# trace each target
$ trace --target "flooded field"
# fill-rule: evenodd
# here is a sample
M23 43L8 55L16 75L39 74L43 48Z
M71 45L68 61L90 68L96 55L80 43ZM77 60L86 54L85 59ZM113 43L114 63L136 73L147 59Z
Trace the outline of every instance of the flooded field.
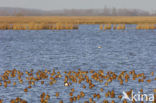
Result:
M130 29L124 30L99 30L99 25L80 25L78 30L45 30L31 31L27 30L23 31L3 30L0 31L0 73L1 77L0 79L0 83L2 83L0 87L0 99L3 99L3 103L9 103L12 99L16 99L18 97L25 100L29 103L40 103L43 99L43 95L40 94L50 95L47 96L49 103L67 103L74 102L79 103L88 102L92 103L94 101L97 103L107 103L107 99L110 103L114 103L111 101L113 100L117 103L123 102L118 98L122 95L123 91L130 91L132 88L134 93L138 94L139 90L142 93L150 94L154 93L156 86L156 74L154 74L156 71L156 30L135 30L133 25L129 25ZM3 75L9 73L4 73L5 71L9 72L14 72L16 74L15 77L8 77L11 83L7 83L7 87L5 87L5 83L8 79L3 80ZM40 79L38 79L36 73L43 74L42 77L40 74ZM79 82L81 76L82 82ZM65 79L67 75L68 80ZM13 85L15 81L16 85ZM30 84L32 86L29 88ZM127 100L128 103L131 102Z

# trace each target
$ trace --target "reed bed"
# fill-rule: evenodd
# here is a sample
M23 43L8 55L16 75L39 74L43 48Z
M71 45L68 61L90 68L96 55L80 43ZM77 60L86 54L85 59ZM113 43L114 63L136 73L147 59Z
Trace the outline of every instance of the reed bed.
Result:
M101 24L100 26L100 30L113 30L111 29L116 30L116 29L119 30L125 30L126 28L125 24L117 24L119 25L115 24L103 24L105 25Z
M156 29L156 25L154 24L138 24L136 27L137 30L152 30Z
M39 16L35 17L19 17L13 16L15 17L11 17L3 16L5 17L0 17L0 30L42 30L46 29L51 30L77 29L79 24L100 24L100 30L112 30L110 29L118 30L122 30L126 29L126 24L137 24L136 30L137 29L154 29L156 28L154 24L156 24L156 17L135 17L126 17L122 16L118 17L106 17L100 16L102 17L97 16L93 17L89 16L71 16L67 17L63 16L42 17ZM103 25L104 24L106 25ZM143 25L145 26L142 26Z
M112 27L112 25L110 24L105 24L104 27L105 30L110 30Z
M126 29L125 24L121 24L119 25L118 25L116 29L119 30L125 30Z
M32 23L28 24L0 24L0 30L69 30L78 29L78 25L76 24L37 24Z
M126 26L126 24L100 24L99 28L101 29L99 30L113 30L111 29L116 30L123 30L128 29ZM137 30L152 30L156 29L156 25L154 24L137 24L136 27Z

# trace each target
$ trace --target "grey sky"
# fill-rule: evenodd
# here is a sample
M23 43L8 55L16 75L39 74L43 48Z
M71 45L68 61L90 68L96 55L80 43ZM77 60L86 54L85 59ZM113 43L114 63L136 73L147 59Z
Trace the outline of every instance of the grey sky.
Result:
M30 8L41 9L45 10L62 9L79 9L96 8L104 8L104 6L110 7L125 8L134 8L146 10L150 11L155 10L156 10L156 0L0 0L0 7L13 7Z

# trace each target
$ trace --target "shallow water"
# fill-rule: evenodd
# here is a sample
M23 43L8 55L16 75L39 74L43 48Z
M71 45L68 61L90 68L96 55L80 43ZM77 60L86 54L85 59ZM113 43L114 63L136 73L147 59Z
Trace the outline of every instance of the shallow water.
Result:
M138 73L144 73L148 76L152 71L156 71L156 30L134 30L129 29L124 31L122 30L114 30L100 31L98 25L81 25L79 30L70 30L54 31L50 30L34 31L14 31L10 30L6 31L0 31L0 74L2 74L4 70L11 69L15 68L21 71L29 70L33 68L35 71L42 70L46 68L49 70L54 68L58 71L62 72L66 70L76 70L80 68L82 70L89 70L91 69L96 70L103 69L105 72L110 70L117 73L121 71L125 70L129 71L134 69ZM28 103L36 103L40 101L40 94L43 92L49 93L51 97L50 101L53 103L58 103L60 99L63 99L65 103L69 103L69 98L68 94L70 89L75 86L77 93L76 91L74 95L78 94L81 90L85 91L86 95L84 99L80 99L80 103L88 99L93 93L97 93L100 89L98 88L104 88L104 91L115 89L116 94L122 94L123 89L124 91L132 89L136 90L136 92L143 88L145 93L151 94L152 88L156 88L156 82L152 81L150 84L146 83L137 83L137 81L131 81L127 84L121 87L118 82L112 82L109 87L105 87L104 84L97 83L97 85L92 90L88 89L83 89L81 84L73 84L72 87L64 87L63 83L63 79L59 79L57 83L52 86L48 86L38 84L27 93L24 93L23 89L26 87L27 83L24 85L18 85L15 87L10 86L9 88L0 87L0 98L3 98L6 103L12 99L14 99L18 96L28 101ZM60 97L58 98L55 97L55 92L60 92ZM97 100L97 103L101 103L105 97L100 98L102 99ZM105 95L101 92L101 96ZM98 48L99 45L103 48ZM120 102L117 98L116 101Z

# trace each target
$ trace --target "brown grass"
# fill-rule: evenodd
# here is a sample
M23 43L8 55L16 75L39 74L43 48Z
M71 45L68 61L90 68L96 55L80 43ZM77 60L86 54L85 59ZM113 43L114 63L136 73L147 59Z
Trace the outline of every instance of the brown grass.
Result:
M71 24L136 24L145 23L156 24L156 17L152 16L154 17L139 17L141 16L134 17L122 16L123 17L116 16L118 17L102 17L104 16L99 17L83 16L76 17L72 16L67 17L69 16L64 17L66 16L57 16L47 17L43 16L45 17L39 16L35 17L33 16L25 17L21 17L11 16L13 17L5 16L1 16L0 19L0 23L8 23L10 24L15 23L19 24L32 23L32 22L36 24L37 23L52 24L61 23L66 24L64 23Z

